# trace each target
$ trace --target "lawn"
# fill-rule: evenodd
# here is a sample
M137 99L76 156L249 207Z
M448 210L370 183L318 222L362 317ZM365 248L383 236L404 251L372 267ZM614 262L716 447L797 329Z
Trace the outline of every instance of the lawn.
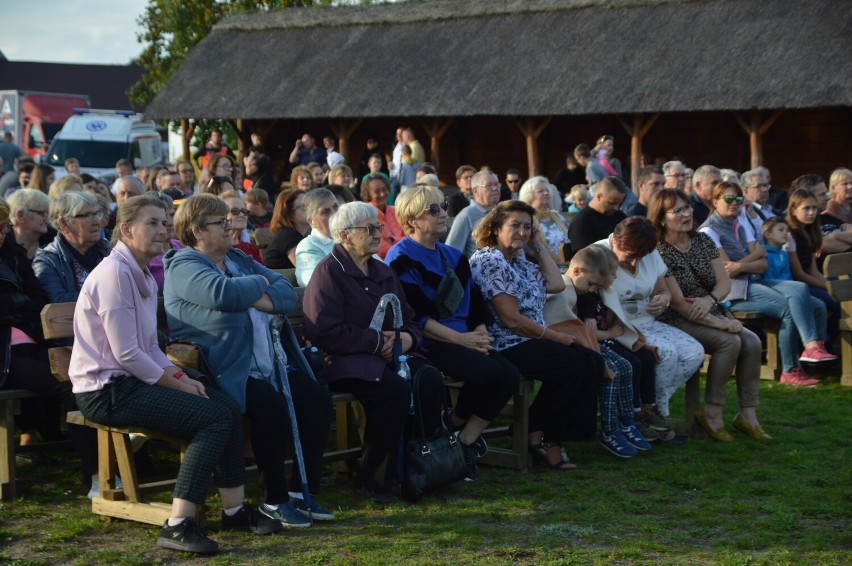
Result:
M399 503L386 507L366 503L353 495L350 480L328 471L320 501L337 512L337 521L266 537L216 533L220 510L215 497L209 497L209 527L223 551L212 559L155 548L158 527L123 521L103 522L91 514L72 462L56 468L19 467L24 497L0 506L0 563L33 564L342 564L762 564L850 564L852 492L848 438L852 408L852 389L840 387L837 376L828 374L819 388L805 390L763 381L759 413L763 426L777 441L770 445L757 444L730 428L738 441L726 444L695 438L682 445L655 445L652 451L626 462L610 456L594 442L568 444L567 449L580 469L562 473L535 467L527 474L481 466L479 479L473 484L457 484L416 504ZM728 424L736 413L734 385L729 386L726 414ZM168 461L158 464L165 469L175 464Z

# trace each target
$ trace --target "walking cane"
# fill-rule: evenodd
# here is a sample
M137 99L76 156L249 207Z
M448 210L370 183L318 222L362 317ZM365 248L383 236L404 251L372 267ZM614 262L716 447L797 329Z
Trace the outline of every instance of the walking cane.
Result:
M389 304L393 309L393 322L395 333L395 339L393 347L393 357L394 367L398 372L400 368L399 357L402 355L401 348L400 334L403 322L401 304L398 297L393 294L389 293L382 296L376 308L369 327L381 333L386 311Z
M284 321L278 317L274 317L270 323L274 350L279 368L279 375L282 391L287 403L293 438L295 458L301 478L301 489L310 522L313 524L313 519L311 511L311 501L310 490L308 485L301 442L292 394L287 371L287 359L281 340L281 327Z

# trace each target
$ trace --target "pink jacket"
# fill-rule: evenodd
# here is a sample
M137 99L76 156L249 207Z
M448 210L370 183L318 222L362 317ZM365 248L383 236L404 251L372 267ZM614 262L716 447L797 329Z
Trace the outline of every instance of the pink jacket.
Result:
M81 290L74 314L74 342L69 369L74 393L95 391L103 388L112 377L123 375L133 376L149 384L157 383L165 368L173 365L159 348L157 338L157 285L149 270L141 270L125 243L119 242L108 256L90 273Z

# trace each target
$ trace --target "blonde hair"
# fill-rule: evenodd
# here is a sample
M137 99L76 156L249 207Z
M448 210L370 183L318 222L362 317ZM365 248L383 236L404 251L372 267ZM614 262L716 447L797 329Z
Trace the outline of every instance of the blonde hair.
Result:
M443 193L435 187L420 185L402 192L397 198L395 204L395 210L397 218L405 233L409 235L414 232L414 228L409 221L419 218L431 204L439 204L445 201Z
M51 184L47 194L51 199L56 198L58 195L67 191L75 184L79 185L81 192L83 188L82 178L74 174L68 174L63 177L55 181Z

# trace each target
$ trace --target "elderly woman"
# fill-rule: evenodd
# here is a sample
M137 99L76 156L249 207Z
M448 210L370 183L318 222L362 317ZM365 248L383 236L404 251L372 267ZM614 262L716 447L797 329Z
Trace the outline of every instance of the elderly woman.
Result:
M304 191L309 191L315 187L311 170L305 165L301 165L294 167L291 173L290 184L292 188Z
M561 202L558 191L554 185L550 184L546 177L537 176L529 179L523 184L519 192L518 199L531 205L536 211L539 229L555 262L559 263L561 259L560 249L564 245L570 243L568 235L568 222L561 214L555 211L561 209Z
M618 318L628 323L642 334L649 345L656 348L659 359L655 376L656 404L652 409L663 417L669 416L669 402L674 393L702 366L705 350L698 341L673 326L657 320L668 308L672 297L665 280L668 269L656 248L657 240L653 225L646 217L632 216L620 222L610 237L596 243L612 249L618 259L619 265L615 281L602 295L604 304L615 313Z
M378 219L382 232L378 256L383 259L392 245L399 241L405 236L397 219L394 207L387 204L390 193L390 184L387 178L382 174L370 174L364 177L361 187L361 199L376 208L378 215Z
M44 248L38 249L33 262L34 271L51 302L76 302L81 287L87 276L110 252L109 243L101 237L103 213L95 197L86 193L78 192L67 192L62 194L53 201L50 208L50 222L58 233L54 240Z
M737 184L721 182L716 185L712 194L712 203L715 210L701 227L700 231L706 233L717 247L725 269L732 281L732 291L728 298L731 302L730 310L759 312L764 315L780 319L779 342L783 367L781 382L797 386L811 387L819 383L807 375L798 363L832 356L825 351L823 341L826 334L827 314L825 303L812 296L806 284L798 281L766 280L753 280L749 276L762 274L767 270L766 250L756 242L755 235L747 232L746 225L736 222L744 199L741 188ZM801 359L797 355L799 337L806 347ZM726 297L716 296L719 301Z
M710 238L695 229L688 194L676 189L662 189L650 200L648 215L657 235L658 250L669 271L668 288L672 295L671 306L658 319L682 330L700 342L706 353L711 355L707 373L704 408L696 413L696 418L711 438L730 443L735 440L725 428L722 412L726 395L726 383L733 375L736 382L740 412L733 420L733 426L755 440L770 441L771 437L763 431L755 413L758 401L761 358L761 345L758 337L726 314L713 297L724 297L730 292L730 280L718 251Z
M846 168L838 168L831 173L829 180L829 187L831 195L831 199L828 203L824 213L839 219L841 224L852 224L852 171Z
M282 529L279 523L261 514L244 500L245 472L242 457L242 438L239 407L226 393L213 389L209 390L173 365L157 345L156 284L146 266L152 258L162 252L165 241L166 206L152 194L132 198L120 206L116 229L120 235L116 247L84 283L74 316L75 340L69 368L69 376L81 411L86 418L102 424L120 426L136 425L187 439L189 443L179 470L169 518L161 529L156 545L182 551L204 553L215 553L219 545L206 536L193 519L197 506L204 502L212 473L223 502L222 529L270 533Z
M302 206L304 214L311 228L311 233L298 243L296 250L296 260L295 275L298 285L302 287L307 286L318 263L331 252L334 244L329 227L329 219L336 213L340 206L339 202L331 191L323 188L310 190L304 197Z
M227 217L230 223L230 235L233 247L242 251L247 255L259 263L263 263L260 251L250 240L247 230L249 212L244 201L237 192L232 190L220 194L219 197L229 208Z
M424 335L423 350L428 359L445 374L464 382L455 410L450 415L450 425L460 431L459 436L470 462L469 467L475 478L474 456L481 457L487 449L482 433L517 389L520 378L517 369L491 347L493 340L487 333L485 304L478 288L472 283L469 261L461 252L438 241L447 231L447 204L441 191L431 187L416 187L403 192L397 200L396 211L407 236L390 249L385 259L399 276L408 302L414 310Z
M15 242L23 247L29 260L33 259L42 242L51 230L48 221L50 202L50 198L40 191L33 189L20 189L9 197L8 202L11 211L10 218Z
M576 468L574 464L563 459L561 441L593 438L596 430L596 403L599 380L604 370L604 362L600 354L575 343L574 336L546 327L543 317L546 293L558 293L566 288L561 274L534 227L535 209L522 201L506 201L500 203L481 220L473 234L479 248L470 259L472 276L485 298L489 314L488 331L493 340L492 348L517 367L523 376L542 381L541 389L529 409L530 450L536 458L555 470L562 471ZM523 254L528 244L538 264L528 261Z
M290 269L295 267L296 261L296 248L298 244L306 235L310 228L302 209L305 193L297 189L288 189L281 192L276 199L270 226L270 231L273 236L266 249L265 256L265 264L272 269Z
M395 295L401 303L403 322L399 337L401 354L414 354L421 343L421 331L413 310L408 304L400 282L391 268L373 257L380 245L381 233L376 208L362 202L344 204L331 219L330 228L335 244L330 254L318 264L304 295L305 337L328 354L331 360L323 375L333 390L351 393L363 404L366 416L363 459L356 479L361 495L382 504L397 501L391 490L397 467L396 460L411 404L412 391L409 383L396 372L393 356L396 338L392 309L388 306L378 330L371 325L380 301L387 294ZM425 361L413 355L409 360L412 375L420 370L422 375L418 392L425 430L419 432L429 436L438 426L440 401L444 393L442 380L438 371L421 371Z
M308 483L312 495L319 493L323 448L329 432L332 405L328 390L317 382L303 357L287 324L282 345L289 350L290 363L286 364L287 376L281 375L283 368L276 360L270 324L275 315L286 315L296 302L297 295L287 280L233 248L229 231L228 206L221 200L209 195L194 195L183 202L175 217L175 231L186 248L167 252L164 258L166 277L164 300L171 337L199 344L213 374L217 387L234 399L251 423L251 444L266 487L266 502L260 506L261 513L280 522L284 527L309 527L311 521L302 514L310 507L315 519L331 520L334 516L314 500L305 501L300 494L302 483ZM285 461L291 438L290 417L297 419L307 477L301 478L297 467L291 473L288 492ZM281 379L289 379L296 415L290 415L282 390Z

